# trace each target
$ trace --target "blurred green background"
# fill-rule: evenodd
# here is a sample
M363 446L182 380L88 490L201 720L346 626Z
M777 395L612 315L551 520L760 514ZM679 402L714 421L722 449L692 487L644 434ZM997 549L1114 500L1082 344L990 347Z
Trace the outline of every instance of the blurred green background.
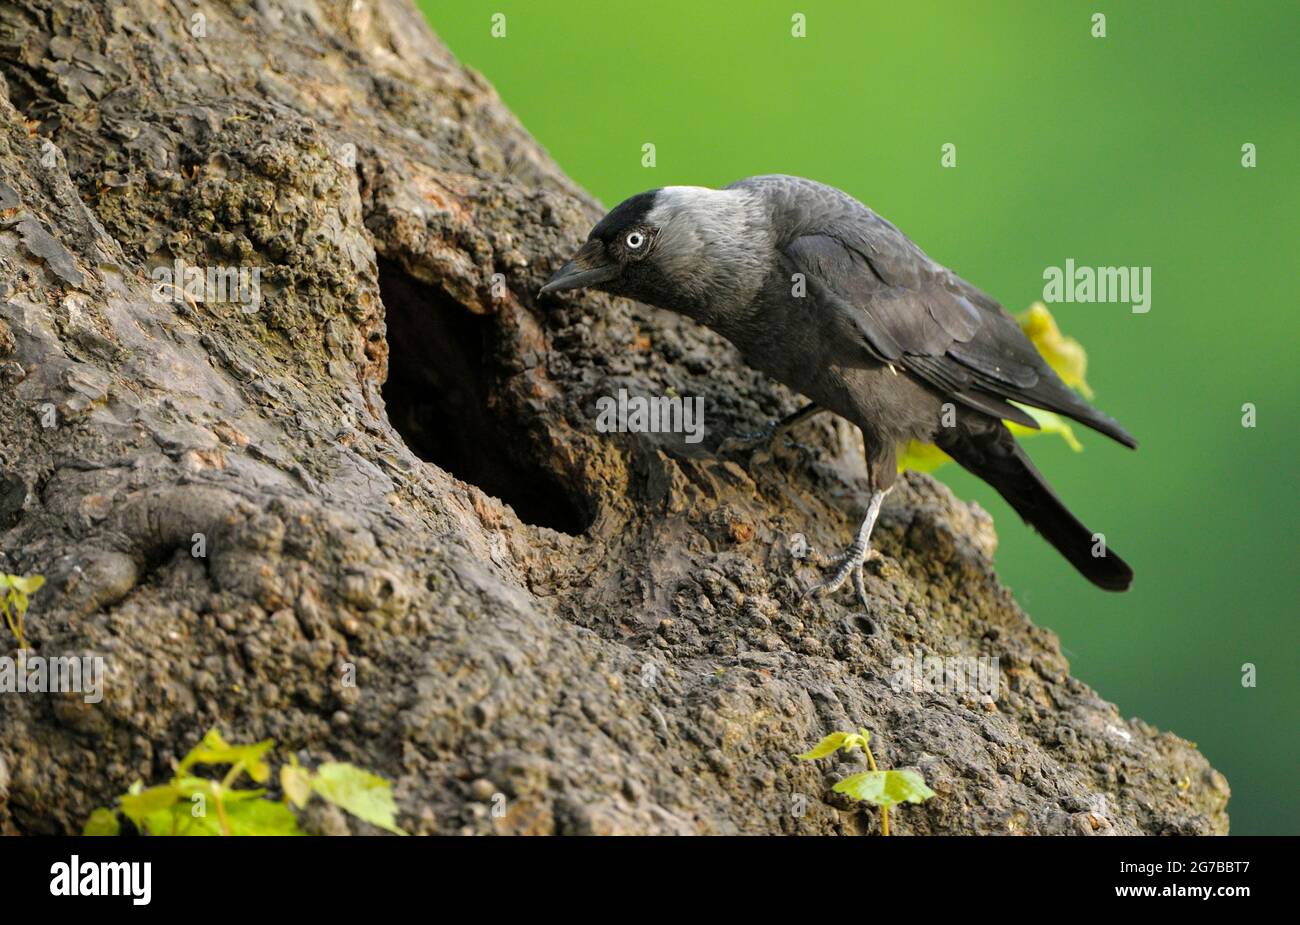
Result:
M1041 296L1046 266L1152 266L1152 309L1143 315L1117 304L1052 305L1063 330L1087 346L1097 405L1124 422L1143 444L1136 455L1082 429L1082 455L1051 438L1035 438L1028 448L1064 499L1136 568L1135 588L1123 596L1094 591L987 487L950 465L935 474L992 512L999 528L998 569L1036 622L1058 632L1075 673L1123 710L1194 741L1230 782L1233 833L1300 833L1296 748L1297 554L1297 244L1300 240L1300 4L1294 2L831 2L827 0L613 3L594 0L419 0L435 30L462 60L482 72L568 173L610 206L640 190L670 184L722 185L746 175L777 172L808 176L845 189L897 224L929 254L1018 312ZM940 167L940 147L956 144L957 167ZM1107 37L1092 38L1092 13L1105 12ZM657 145L657 167L640 166L644 142ZM790 36L794 12L806 15L807 37ZM1242 167L1242 144L1257 147L1258 167ZM1257 406L1257 428L1241 426L1245 402ZM1242 687L1243 664L1256 665L1257 687ZM506 14L506 37L491 35L494 13Z

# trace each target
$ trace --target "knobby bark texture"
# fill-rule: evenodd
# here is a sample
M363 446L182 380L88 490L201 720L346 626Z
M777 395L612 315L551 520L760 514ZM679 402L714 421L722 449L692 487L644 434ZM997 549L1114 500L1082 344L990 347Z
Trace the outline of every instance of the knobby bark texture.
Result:
M829 789L861 763L852 755L808 765L792 758L831 730L868 728L881 766L918 768L938 796L894 815L898 833L1225 833L1227 784L1188 742L1128 719L1071 675L1055 635L1033 626L993 574L990 518L926 476L909 475L888 501L875 537L885 557L869 577L869 614L851 596L804 602L800 594L851 536L866 499L857 433L824 417L765 454L715 459L717 443L796 407L800 399L745 368L728 345L676 315L594 295L538 300L535 292L602 211L528 135L481 77L456 62L406 0L9 0L0 14L0 572L47 575L26 619L34 654L104 656L108 675L101 704L74 694L0 693L0 832L67 833L136 780L159 783L209 726L243 742L269 737L308 764L346 759L393 780L403 826L418 833L868 833L880 822ZM706 439L597 432L595 399L618 392L704 397ZM897 679L898 659L996 656L1001 682L990 698ZM258 301L166 289L154 271L178 265L258 270ZM304 822L314 832L368 831L364 823L318 808Z

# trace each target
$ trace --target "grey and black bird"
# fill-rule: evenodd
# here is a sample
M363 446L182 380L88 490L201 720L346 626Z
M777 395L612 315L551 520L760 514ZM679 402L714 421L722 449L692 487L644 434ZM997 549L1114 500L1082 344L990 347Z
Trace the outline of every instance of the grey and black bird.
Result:
M1021 405L1057 412L1133 448L1137 442L1119 423L1091 407L1051 369L1014 320L995 300L931 259L896 227L848 194L817 182L792 176L774 175L743 179L724 188L664 187L635 195L614 208L592 230L585 245L543 286L542 293L588 287L680 312L721 334L739 349L746 362L812 400L786 422L828 409L861 429L871 492L865 520L834 573L813 589L830 594L850 578L865 605L863 566L870 553L870 535L885 495L896 479L898 447L911 439L934 444L992 487L1085 577L1102 589L1117 591L1131 587L1132 570L1068 510L1023 451L1004 422L1038 426Z

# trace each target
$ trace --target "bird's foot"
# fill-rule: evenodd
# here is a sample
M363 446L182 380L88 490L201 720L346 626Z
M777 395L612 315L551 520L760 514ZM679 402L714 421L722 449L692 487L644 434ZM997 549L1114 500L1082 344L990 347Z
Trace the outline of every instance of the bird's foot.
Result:
M883 559L880 553L868 545L855 542L838 560L835 570L830 576L815 584L804 593L803 597L818 596L824 597L835 593L851 576L855 591L864 608L869 608L864 573L866 562Z
M780 421L773 420L759 430L754 432L730 436L722 441L717 452L719 456L739 456L749 454L759 450L765 450L770 449L780 431Z
M851 576L860 602L869 612L870 608L866 590L864 567L867 561L881 558L879 553L870 547L870 538L886 492L877 490L873 493L864 519L853 542L841 558L835 570L830 577L816 584L805 593L805 598L814 593L823 596L833 593Z
M722 441L718 450L718 456L732 456L748 454L759 450L770 451L778 437L796 425L822 412L821 408L814 404L809 404L782 419L770 421L758 431L729 437Z

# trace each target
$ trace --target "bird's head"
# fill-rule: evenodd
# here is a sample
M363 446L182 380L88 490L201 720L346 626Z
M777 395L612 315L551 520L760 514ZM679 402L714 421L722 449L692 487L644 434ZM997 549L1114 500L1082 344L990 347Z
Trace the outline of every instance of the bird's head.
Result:
M757 287L763 277L766 236L754 233L758 222L752 198L738 191L705 189L700 187L666 187L637 194L618 205L594 226L585 245L541 288L541 294L587 287L698 316L718 307L720 299L731 298Z

